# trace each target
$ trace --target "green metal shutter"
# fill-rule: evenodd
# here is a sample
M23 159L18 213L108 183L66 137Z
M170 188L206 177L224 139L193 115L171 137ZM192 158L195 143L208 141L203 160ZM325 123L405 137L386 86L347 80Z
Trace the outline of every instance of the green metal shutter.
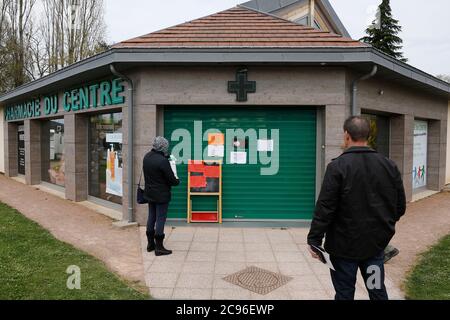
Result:
M280 162L278 174L273 176L261 176L260 169L265 166L260 164L254 165L237 165L225 164L223 168L223 219L261 220L285 220L312 219L315 202L316 156L316 110L312 109L288 107L248 107L244 109L235 107L201 107L184 106L180 107L164 107L164 126L165 136L170 140L175 129L188 129L194 140L194 121L203 121L203 134L207 129L215 128L226 134L226 129L269 129L279 129L280 140L279 153ZM181 180L181 185L173 189L173 196L169 211L169 218L185 219L187 210L187 165L178 165L178 173ZM194 198L193 209L198 211L215 209L216 199ZM203 151L207 146L207 141L203 141ZM178 143L171 141L171 147ZM225 152L231 152L226 145Z

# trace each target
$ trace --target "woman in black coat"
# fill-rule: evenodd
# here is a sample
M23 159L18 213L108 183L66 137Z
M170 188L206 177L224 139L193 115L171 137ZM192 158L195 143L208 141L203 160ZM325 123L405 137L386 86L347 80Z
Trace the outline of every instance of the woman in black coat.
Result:
M172 251L165 249L163 243L165 236L164 229L168 211L169 203L171 199L171 187L179 185L180 181L175 175L171 168L169 160L169 141L163 137L156 137L153 144L153 148L151 152L147 153L143 160L143 168L145 180L145 197L149 203L149 215L146 232L148 241L147 252L155 251L155 256L170 255Z

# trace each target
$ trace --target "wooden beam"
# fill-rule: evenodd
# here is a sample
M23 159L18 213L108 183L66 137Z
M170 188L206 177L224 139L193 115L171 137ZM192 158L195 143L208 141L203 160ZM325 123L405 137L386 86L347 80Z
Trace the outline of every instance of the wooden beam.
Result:
M309 25L310 27L314 27L315 15L315 0L309 0Z

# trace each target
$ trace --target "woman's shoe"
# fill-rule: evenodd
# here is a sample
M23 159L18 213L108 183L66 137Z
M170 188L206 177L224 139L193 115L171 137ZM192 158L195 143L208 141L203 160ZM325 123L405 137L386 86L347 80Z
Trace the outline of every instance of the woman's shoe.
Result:
M155 232L153 231L148 232L148 230L146 233L148 241L147 250L147 252L151 252L155 251L156 246L155 243Z
M172 251L165 248L164 249L163 242L165 237L164 233L163 235L155 235L155 241L156 245L155 254L157 256L171 255L172 253Z

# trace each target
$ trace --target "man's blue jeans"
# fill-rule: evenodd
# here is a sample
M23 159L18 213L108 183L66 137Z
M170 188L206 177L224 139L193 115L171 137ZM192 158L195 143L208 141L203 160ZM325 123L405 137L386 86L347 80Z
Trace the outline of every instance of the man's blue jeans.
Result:
M149 215L147 225L147 232L155 231L155 234L159 236L164 234L164 229L167 218L169 203L158 204L156 203L149 203Z
M358 269L360 270L371 300L388 300L388 296L384 282L385 281L384 258L384 251L371 258L366 260L354 260L331 257L331 260L336 270L336 271L331 270L331 277L336 293L335 300L354 300L356 282Z

